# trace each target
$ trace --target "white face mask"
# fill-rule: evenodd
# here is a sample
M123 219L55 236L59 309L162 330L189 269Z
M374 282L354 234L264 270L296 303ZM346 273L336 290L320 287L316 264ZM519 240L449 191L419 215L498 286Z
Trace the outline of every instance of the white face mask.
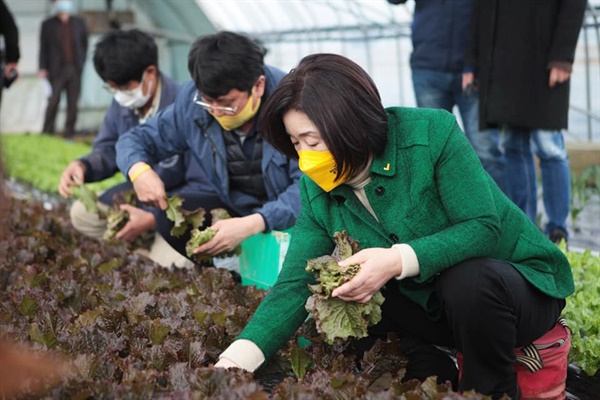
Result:
M144 78L142 80L138 86L134 89L126 90L116 90L114 95L114 99L123 107L131 109L138 109L142 107L147 104L151 96L152 89L152 82L148 85L147 89L147 93L144 95L142 91L142 86Z
M54 13L66 13L71 14L73 11L73 4L71 0L59 0L54 3L53 7L54 9Z

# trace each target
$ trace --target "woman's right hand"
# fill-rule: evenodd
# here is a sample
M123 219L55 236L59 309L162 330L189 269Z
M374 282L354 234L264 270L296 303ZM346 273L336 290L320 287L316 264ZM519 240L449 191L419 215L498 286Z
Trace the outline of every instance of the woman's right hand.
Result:
M162 210L166 210L168 206L166 198L166 193L163 181L161 179L157 173L150 168L145 170L136 176L136 173L147 164L143 162L138 162L132 166L128 172L129 177L135 177L132 183L137 196L140 202L160 208Z

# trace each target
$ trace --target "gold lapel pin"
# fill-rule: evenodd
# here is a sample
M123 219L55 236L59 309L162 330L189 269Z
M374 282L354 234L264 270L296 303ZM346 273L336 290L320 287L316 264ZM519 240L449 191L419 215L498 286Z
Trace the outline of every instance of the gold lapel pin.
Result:
M385 171L389 171L390 169L390 163L386 163L388 164L383 168Z

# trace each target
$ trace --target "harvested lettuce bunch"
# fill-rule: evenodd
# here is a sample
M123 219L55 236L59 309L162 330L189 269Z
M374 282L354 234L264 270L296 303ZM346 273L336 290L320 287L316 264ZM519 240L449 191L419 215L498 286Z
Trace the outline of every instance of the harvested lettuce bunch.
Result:
M106 218L107 222L107 226L103 236L103 240L109 241L115 238L117 233L126 225L129 219L129 215L127 211L121 209L117 206L114 206L109 209L108 214Z
M126 225L129 220L129 213L125 210L120 209L120 204L125 204L136 205L136 196L134 190L130 190L128 191L115 193L113 196L113 203L107 212L105 217L107 222L107 226L103 238L108 241L114 239L117 233Z
M80 202L82 202L87 212L97 214L100 219L106 218L103 212L99 209L97 204L98 200L98 197L95 191L91 190L78 179L79 178L74 177L74 181L79 185L74 188L75 195Z
M137 197L133 189L127 191L115 193L112 198L113 204L106 212L98 207L98 197L95 191L91 190L75 177L75 182L80 186L75 189L75 194L79 201L81 201L85 207L87 212L96 214L100 220L106 220L106 229L103 235L104 241L111 241L116 240L116 236L119 231L125 227L129 220L129 212L120 208L120 204L128 204L138 207L137 202ZM146 231L139 236L131 245L132 248L150 248L154 235L154 231Z
M197 228L191 231L191 237L186 244L186 254L196 263L201 264L210 263L213 257L200 254L194 254L193 252L196 248L212 239L216 235L217 231L209 227L201 230ZM215 208L210 211L213 224L220 220L231 218L229 213L224 208ZM241 254L241 246L237 246L234 250L219 254L218 257L230 257Z
M107 222L107 226L103 236L103 240L110 241L115 239L117 234L129 221L129 213L125 210L120 209L120 205L127 204L138 207L136 194L133 189L127 191L115 193L112 198L113 204L108 210L105 216ZM151 247L154 237L154 231L145 231L131 243L132 248L143 248L148 249Z
M184 199L177 194L175 194L167 199L168 207L166 211L166 215L169 220L173 221L174 224L170 231L171 236L179 237L185 233L189 229L197 229L204 223L205 215L205 211L202 207L192 211L184 210L182 206Z
M332 298L331 294L334 289L353 278L358 272L360 268L357 264L342 268L338 263L359 251L360 247L358 242L348 235L346 231L334 233L334 239L336 246L331 256L326 255L307 261L306 271L315 273L317 283L308 287L312 293L305 306L307 311L311 313L317 328L327 343L331 344L348 339L349 337L362 338L368 335L367 328L381 321L381 308L384 298L379 290L367 303L349 302L336 298Z

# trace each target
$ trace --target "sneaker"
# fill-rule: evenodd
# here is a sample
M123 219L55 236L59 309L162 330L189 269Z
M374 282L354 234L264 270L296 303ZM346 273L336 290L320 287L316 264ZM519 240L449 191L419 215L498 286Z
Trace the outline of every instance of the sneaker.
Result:
M557 227L550 232L548 236L550 240L554 243L558 244L562 242L563 240L566 242L568 241L566 232L564 229Z

